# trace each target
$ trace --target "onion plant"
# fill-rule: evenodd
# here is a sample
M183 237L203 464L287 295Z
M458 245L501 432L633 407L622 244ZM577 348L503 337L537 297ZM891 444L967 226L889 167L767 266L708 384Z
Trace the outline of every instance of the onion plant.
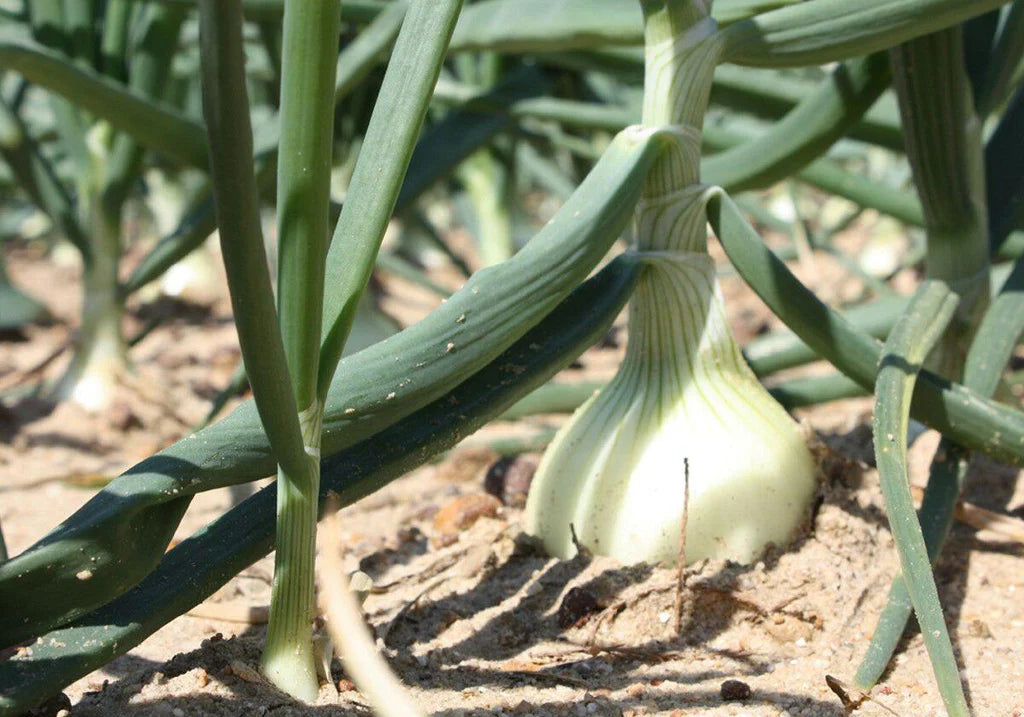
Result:
M11 138L0 152L26 194L53 222L62 235L80 250L83 270L83 296L81 318L69 367L49 393L59 399L71 398L91 409L105 408L119 375L127 368L126 344L121 327L125 294L119 277L124 207L131 196L145 166L145 148L130 134L116 131L111 125L58 95L49 96L55 147L43 146L11 101L0 98L0 120ZM53 0L29 4L26 21L38 46L23 39L24 25L9 23L0 29L1 67L17 70L25 58L19 51L29 45L70 72L95 73L113 85L154 101L162 101L185 12L182 8L163 5L142 6L126 2L111 2L102 7L89 2L68 4ZM102 22L102 32L93 31Z
M648 176L636 213L636 251L650 263L631 304L629 350L616 378L576 413L546 452L531 486L526 508L526 526L556 556L571 557L578 545L630 562L674 562L680 550L682 525L687 560L717 557L750 562L770 542L785 543L804 518L816 485L813 461L795 423L761 386L742 358L727 323L712 258L707 254L704 204L714 191L700 185L700 133L723 37L702 3L644 2L646 63L642 125L673 128L675 143Z
M128 299L172 269L179 270L176 283L191 269L181 264L217 229L210 183L203 175L208 171L207 141L191 97L198 88L198 76L186 73L190 60L186 39L196 26L187 4L129 2L63 4L58 0L30 4L0 25L0 67L12 81L0 95L0 158L18 183L18 191L49 218L57 234L78 249L83 266L83 304L72 360L64 375L45 391L52 398L75 400L88 408L101 409L110 401L113 384L130 365L121 317ZM120 259L126 244L124 210L139 199L141 187L151 196L160 190L159 177L173 176L183 195L171 208L156 208L155 226L165 234L126 276ZM275 157L269 152L277 142L275 109L269 108L257 139L257 179L264 190L272 184ZM345 70L332 90L335 102L356 89L379 59L380 39L366 58L347 52ZM20 311L15 317L21 326L40 314ZM374 17L378 8L373 13L361 12L361 22ZM261 89L253 74L245 80Z
M237 572L276 547L273 599L263 670L277 686L305 701L317 694L311 639L315 521L328 505L349 505L510 410L595 342L630 301L630 341L621 371L553 440L531 492L525 521L555 555L569 555L578 542L628 561L676 561L685 514L687 559L716 555L745 561L793 534L815 489L814 466L797 426L753 377L817 357L837 368L832 394L875 393L878 463L902 570L856 682L868 688L884 670L912 611L922 626L944 703L952 715L967 709L930 567L947 531L969 450L1024 465L1024 413L990 399L1024 328L1020 258L989 306L990 262L1011 246L1021 225L1022 164L998 161L1020 153L1021 2L936 0L717 0L589 0L585 13L574 0L413 0L403 5L330 0L247 3L200 1L204 123L135 94L72 58L17 35L0 34L0 62L179 163L209 171L213 197L202 226L218 225L243 356L255 397L225 418L130 468L34 546L0 564L0 605L0 643L37 639L31 653L0 663L0 712L15 714L110 660L213 593ZM424 320L367 349L340 358L392 215L415 217L415 199L450 173L470 184L510 149L507 133L517 133L512 169L566 197L562 207L519 252L478 272ZM925 229L928 281L914 298L888 305L886 316L841 315L821 302L764 243L732 195L791 176ZM709 222L737 272L788 327L783 349L740 351L728 327L704 231ZM270 133L252 123L245 76L243 9L279 62L268 65L280 92ZM279 480L164 552L194 494L275 474ZM942 432L945 450L936 463L919 519L909 498L903 449L910 416ZM836 143L848 136L905 154L917 194L851 173ZM347 93L395 43L366 128L357 141L338 143L332 116L345 110ZM530 57L587 91L552 97L513 59L496 64L510 71L473 78L477 53ZM744 85L739 67L796 68L835 63L813 86L782 90ZM280 259L276 307L259 225L259 198L275 171ZM360 149L331 237L330 173L332 150ZM730 120L732 111L772 95L759 136ZM338 53L339 25L349 12L371 22L359 40ZM628 249L593 273L628 229ZM484 186L477 208L499 196L494 186ZM422 129L434 93L435 121ZM965 356L951 347L970 340Z

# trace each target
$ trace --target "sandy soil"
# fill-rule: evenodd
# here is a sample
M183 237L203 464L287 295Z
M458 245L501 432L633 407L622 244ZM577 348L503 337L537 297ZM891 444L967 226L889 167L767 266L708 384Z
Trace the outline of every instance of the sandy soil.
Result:
M897 565L872 459L868 400L855 398L800 413L821 442L822 480L819 500L803 537L787 551L773 551L751 567L705 561L688 569L682 592L675 571L654 566L625 567L604 559L549 560L522 532L513 487L504 492L508 501L454 536L445 533L446 517L466 498L505 485L493 475L498 456L482 446L488 438L528 433L558 424L558 417L539 417L514 426L495 424L437 463L423 467L341 513L342 545L347 569L362 568L375 580L363 608L388 660L426 712L443 715L842 715L848 712L826 681L827 674L848 683L864 651ZM204 416L213 395L228 381L238 356L227 303L222 296L204 305L159 302L132 307L129 335L157 310L170 317L131 350L135 371L115 409L101 417L31 399L5 399L0 409L0 519L12 555L29 546L122 469L182 436ZM96 715L365 715L372 711L337 663L316 707L298 706L263 682L255 671L264 630L259 617L268 600L272 563L269 557L248 568L191 615L182 616L103 669L69 686L50 714ZM1003 536L957 524L937 569L939 589L974 711L979 715L1024 715L1024 546ZM0 344L0 389L29 380L24 374L66 341L76 312L75 271L38 262L23 250L10 256L10 272L24 286L54 286L46 298L55 322ZM908 635L891 670L857 714L935 716L943 713L919 633ZM1024 517L1024 488L1015 472L980 458L965 500L996 512ZM726 293L738 335L745 340L775 323L737 281L726 281ZM248 494L249 488L206 493L194 502L178 533L185 536ZM821 257L802 269L829 300L850 299L859 289ZM391 284L385 306L407 320L430 309L433 298ZM592 350L570 378L607 374L623 348ZM912 448L912 480L922 482L938 436L926 432ZM531 455L519 456L514 474L528 474ZM53 376L61 369L57 360L41 372Z

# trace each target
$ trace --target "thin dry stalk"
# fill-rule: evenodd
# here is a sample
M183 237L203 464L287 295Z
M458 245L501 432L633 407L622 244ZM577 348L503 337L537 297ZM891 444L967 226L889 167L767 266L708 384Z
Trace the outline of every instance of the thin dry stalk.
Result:
M326 547L321 553L323 564L321 591L324 612L327 616L327 627L350 678L373 705L375 712L383 717L414 717L425 714L411 698L403 685L379 653L363 619L362 612L342 568L338 550L341 540L336 516L326 521L324 528Z
M677 556L678 565L675 610L675 633L678 638L682 632L686 571L686 533L688 518L689 488L689 461L684 456L684 500L681 521L679 544Z
M972 503L961 501L956 506L954 512L955 519L979 530L987 530L1019 543L1024 543L1024 521L1014 517L982 508ZM925 489L912 484L911 489L913 496L918 502L922 499Z
M231 601L219 603L205 603L198 605L185 614L193 617L254 625L267 623L269 614L269 605L255 605L249 604L244 601Z

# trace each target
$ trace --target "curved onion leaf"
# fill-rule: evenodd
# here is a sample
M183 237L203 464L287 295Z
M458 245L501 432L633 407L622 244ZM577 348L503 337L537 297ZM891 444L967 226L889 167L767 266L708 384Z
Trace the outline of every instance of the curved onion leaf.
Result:
M622 133L553 220L509 261L477 272L464 287L427 318L382 342L341 361L324 411L322 454L329 455L362 440L433 401L493 359L539 321L587 276L629 223L647 172L673 135L634 128ZM9 645L66 622L112 599L140 581L157 564L193 494L269 476L276 467L251 400L216 424L182 440L130 469L34 546L0 566L0 604L21 604L20 612L0 611L0 642ZM75 576L85 568L94 576L85 582ZM18 598L27 593L35 596L28 604Z
M922 531L914 506L907 470L906 444L911 400L917 375L925 358L938 343L955 312L958 300L943 282L929 281L923 284L913 298L907 311L896 324L883 349L876 384L874 423L875 456L892 532L909 596L913 605L946 709L950 715L968 715L968 710Z
M539 324L468 379L394 425L323 461L320 497L321 514L329 503L338 508L373 492L439 452L455 444L548 379L603 336L629 296L639 274L641 264L623 256L575 291ZM175 547L142 582L104 607L42 637L25 658L0 662L0 713L18 713L133 647L175 617L196 606L230 578L272 550L275 518L276 484L257 493Z
M825 305L767 248L728 195L719 191L708 203L709 220L735 268L780 319L819 355L867 389L874 387L877 365L882 350L878 341L855 329L844 319ZM950 382L927 371L922 371L916 385L910 412L913 417L966 446L1013 465L1024 465L1024 414L983 398L959 384Z
M754 139L702 160L701 172L706 181L725 186L732 192L766 186L795 173L823 153L854 126L889 85L889 59L882 53L867 58L854 60L838 66L827 80L801 101L768 131Z
M984 397L989 397L994 393L1002 374L1024 332L1024 261L1019 260L983 319L970 346L964 370L964 385ZM954 511L967 471L969 451L943 437L932 464L920 511L920 518L929 560L935 561L952 525ZM855 684L865 690L870 689L881 677L889 663L905 630L913 607L903 577L898 575L890 589L886 604L855 677Z
M26 38L11 28L0 28L0 68L16 71L30 81L59 94L80 108L108 122L114 127L130 134L139 143L176 161L205 170L208 165L206 135L201 125L179 114L172 108L129 91L117 83L81 65L68 63L62 55Z
M722 61L743 65L767 67L797 67L820 64L875 52L965 21L1002 5L1004 0L858 0L812 0L758 15L730 26L723 31L725 46Z

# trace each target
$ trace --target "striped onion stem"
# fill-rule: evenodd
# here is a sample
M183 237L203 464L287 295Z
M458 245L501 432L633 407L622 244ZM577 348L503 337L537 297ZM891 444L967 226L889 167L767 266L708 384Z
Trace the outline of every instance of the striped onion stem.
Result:
M278 164L278 224L279 248L278 313L305 458L293 471L279 464L278 475L276 552L269 621L261 667L269 681L300 700L314 701L319 691L312 634L315 605L315 556L323 407L317 393L325 265L329 233L329 189L334 102L335 65L339 30L339 4L337 0L286 0L283 25L281 141Z
M121 329L123 303L118 291L118 262L121 248L120 235L120 211L107 209L100 200L93 200L89 209L90 243L89 261L83 263L83 296L82 321L77 333L73 358L54 390L54 397L61 399L70 399L90 411L98 411L108 406L113 396L113 391L122 373L128 369L127 349Z

